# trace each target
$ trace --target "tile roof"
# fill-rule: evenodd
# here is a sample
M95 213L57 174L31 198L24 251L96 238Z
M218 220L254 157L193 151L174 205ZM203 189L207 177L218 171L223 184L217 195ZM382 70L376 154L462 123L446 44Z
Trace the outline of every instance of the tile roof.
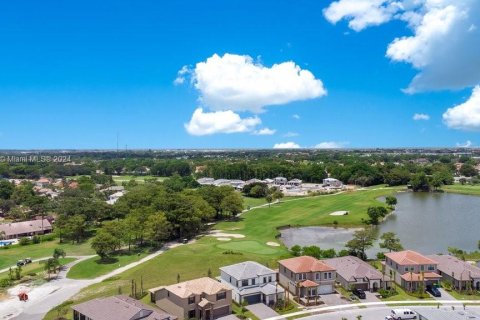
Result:
M141 320L164 320L168 319L173 320L178 318L169 314L158 308L148 306L135 299L123 295L121 296L115 296L95 299L73 306L72 309L75 310L89 318L95 320Z
M319 284L310 280L306 280L304 281L303 281L299 283L300 287L304 287L308 288L311 287L318 287L319 285Z
M400 265L417 265L432 264L436 264L438 263L434 260L429 258L417 252L409 250L404 251L385 253L385 256L389 258L395 262Z
M153 293L162 289L164 289L182 298L186 298L195 295L200 295L203 293L210 295L216 294L223 291L232 291L229 287L223 284L216 280L206 277L202 277L204 278L200 278L171 285L150 289L149 291Z
M457 280L469 280L475 278L480 278L480 268L465 261L463 261L453 256L447 255L431 255L428 257L437 261L438 261L438 268L441 272L453 277Z
M356 279L360 279L367 278L373 280L379 280L383 279L390 280L388 276L384 276L383 274L368 263L356 257L352 256L344 256L346 257L341 257L329 259L324 260L325 263L335 268L338 274L343 278L348 281L355 281Z
M273 274L277 272L260 264L256 262L250 261L240 263L223 267L219 269L224 272L238 280L248 279L253 278L264 275Z
M5 232L5 236L10 236L23 234L28 233L38 232L42 231L42 219L38 220L34 220L12 223L8 223L0 224L0 232ZM48 231L53 229L50 223L47 219L43 219L43 229Z
M418 273L411 273L409 272L402 275L401 278L407 281L413 281L415 282L422 281L422 274ZM427 272L423 274L423 280L434 279L439 279L442 277L436 273L431 272Z
M285 267L295 273L317 272L334 271L336 270L332 267L312 257L308 256L300 256L302 257L297 257L283 260L279 261L279 264Z

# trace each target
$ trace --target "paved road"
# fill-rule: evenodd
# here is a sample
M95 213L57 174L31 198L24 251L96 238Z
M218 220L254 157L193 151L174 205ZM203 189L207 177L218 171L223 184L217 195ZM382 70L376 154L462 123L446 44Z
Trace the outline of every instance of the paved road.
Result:
M41 320L49 310L69 299L84 288L126 271L154 258L166 251L181 245L180 243L169 243L161 250L149 255L138 261L117 269L105 275L93 279L85 280L76 280L66 278L67 272L73 265L91 257L84 257L66 266L65 270L61 271L56 279L40 286L31 288L23 286L18 286L9 290L9 293L14 296L19 292L26 290L29 296L29 301L25 302L21 302L14 298L0 302L0 319L29 320Z

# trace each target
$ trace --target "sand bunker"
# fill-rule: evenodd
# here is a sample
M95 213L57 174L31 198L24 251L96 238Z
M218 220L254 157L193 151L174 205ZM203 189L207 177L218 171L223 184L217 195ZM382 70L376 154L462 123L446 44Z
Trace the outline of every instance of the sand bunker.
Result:
M336 211L331 213L328 215L335 216L341 216L348 215L349 212L347 211Z
M279 247L281 245L279 243L273 242L267 242L266 244L269 246L275 247Z
M220 237L215 239L219 240L217 241L229 241L232 239L228 238Z
M244 238L246 237L242 234L224 233L220 230L212 230L209 235L212 236L219 238L235 238L239 239L240 238Z

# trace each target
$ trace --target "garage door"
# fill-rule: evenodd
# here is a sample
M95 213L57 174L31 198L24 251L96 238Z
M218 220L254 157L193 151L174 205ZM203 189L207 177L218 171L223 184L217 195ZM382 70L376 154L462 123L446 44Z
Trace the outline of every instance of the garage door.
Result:
M354 284L353 286L358 289L361 289L365 291L368 291L368 283L356 283L358 284Z
M261 302L261 294L254 294L256 295L244 296L243 298L245 302L246 300L249 305L259 303Z
M215 319L217 318L226 316L230 314L230 307L228 306L224 306L226 307L221 307L213 310L213 318Z
M319 294L329 294L333 292L333 285L320 285L318 291Z

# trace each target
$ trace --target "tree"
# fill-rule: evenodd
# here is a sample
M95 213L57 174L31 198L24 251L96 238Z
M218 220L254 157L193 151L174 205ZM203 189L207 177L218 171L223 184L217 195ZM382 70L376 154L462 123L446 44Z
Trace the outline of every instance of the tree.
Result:
M355 231L354 238L346 243L346 248L348 248L351 253L358 257L365 260L366 256L365 251L373 246L373 244L376 239L374 231L372 228L367 228Z
M270 207L273 200L273 196L270 194L268 194L265 198L269 205L269 207Z
M64 249L60 248L55 248L53 254L53 258L55 259L59 259L61 256L63 259L66 255L66 253Z
M443 179L440 175L436 174L434 174L431 179L431 185L435 191L437 191L442 187L443 183Z
M478 175L478 172L473 165L465 163L466 164L463 164L460 170L460 174L464 176L471 177Z
M15 189L15 186L7 180L0 180L0 199L7 200L11 197Z
M115 237L108 233L103 231L99 231L99 233L93 238L91 246L101 258L102 260L106 260L109 256L115 249L118 245L119 240L115 238Z
M400 240L396 235L394 232L386 232L379 237L382 241L380 244L380 248L386 249L390 251L390 252L395 251L399 251L403 250L403 246L401 245Z
M321 249L317 246L305 246L307 247L303 247L302 251L303 251L302 255L310 256L319 259L322 257L322 253Z
M393 208L397 203L398 201L396 197L392 196L387 196L386 199L386 203L389 207Z
M52 258L50 258L45 261L44 269L47 273L48 275L48 279L50 279L50 275L51 273L55 273L56 270L59 265L59 263L58 259Z
M411 183L413 191L418 192L426 192L430 191L430 184L426 175L422 171L422 173L415 174L412 178Z
M373 225L378 225L381 218L384 218L387 214L388 212L386 208L384 207L378 206L380 207L370 207L367 209L367 213L369 217L369 223Z
M302 251L302 249L299 245L294 245L291 249L290 248L292 255L297 257L301 255Z
M239 193L235 192L224 197L221 203L221 207L223 212L228 212L234 217L241 213L243 209L243 200Z
M153 243L159 248L163 242L169 238L170 234L170 224L167 219L164 213L160 212L149 216L146 223L146 238Z

